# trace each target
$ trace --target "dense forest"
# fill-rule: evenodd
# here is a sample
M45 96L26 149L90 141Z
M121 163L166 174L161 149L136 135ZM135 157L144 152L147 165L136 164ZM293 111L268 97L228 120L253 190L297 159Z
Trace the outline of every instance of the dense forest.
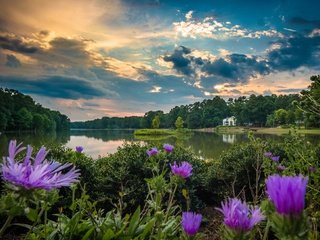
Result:
M181 117L184 123L184 127L191 128L200 128L215 127L221 125L224 118L231 116L235 116L237 120L237 124L241 126L274 127L282 125L296 125L308 127L320 127L320 119L317 113L320 101L320 76L311 76L311 84L307 90L303 90L300 94L278 95L265 96L259 95L252 95L248 97L243 96L235 99L230 98L227 101L217 96L212 99L208 99L188 105L175 106L168 114L161 111L149 111L142 117L127 117L123 118L115 117L106 117L89 121L71 123L71 128L100 129L137 128L148 128L152 127L152 120L160 118L160 128L174 128L177 118ZM312 109L308 106L317 106Z
M69 129L70 121L68 117L64 115L57 111L55 111L42 107L39 103L35 103L35 101L29 96L21 93L15 90L10 89L6 89L0 88L0 131L7 130L7 131L14 130L22 130L43 131L47 131L62 130Z
M160 128L173 128L179 115L184 120L184 127L191 128L201 128L214 127L222 124L223 118L234 115L237 119L238 125L266 126L270 121L270 117L274 113L275 122L293 124L298 120L303 121L303 116L302 111L295 107L292 103L294 101L299 101L299 95L261 96L252 95L249 97L240 97L236 99L230 99L227 101L217 96L212 99L208 99L188 105L177 106L171 109L169 113L165 113L162 111L149 111L142 117L129 117L121 118L111 117L113 118L105 117L91 121L81 122L75 122L71 123L71 128L151 128L153 119L160 116ZM281 110L281 114L280 120L277 113ZM285 115L283 120L283 115Z
M238 98L225 100L218 96L188 105L177 106L173 108L167 114L160 110L146 112L143 117L105 117L98 119L82 122L70 122L69 118L57 111L53 111L43 107L29 96L23 94L15 90L0 88L0 131L7 130L29 130L38 131L61 130L72 128L79 129L113 129L136 128L147 128L154 127L153 121L156 120L157 124L160 128L175 128L177 119L182 120L183 127L192 128L202 128L215 127L221 125L224 118L231 116L235 116L237 120L237 125L243 126L274 127L282 125L296 125L308 127L320 127L320 120L319 116L320 108L320 75L310 77L311 83L307 90L303 90L300 94L278 95L263 96L261 95L252 95L248 97L243 96Z

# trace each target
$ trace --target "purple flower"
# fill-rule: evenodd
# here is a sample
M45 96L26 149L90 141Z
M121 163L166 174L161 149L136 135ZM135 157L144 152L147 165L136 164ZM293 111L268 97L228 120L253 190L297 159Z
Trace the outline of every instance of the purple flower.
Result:
M5 181L9 182L14 185L23 187L27 189L39 188L49 190L56 188L59 188L63 186L69 186L73 183L78 182L80 174L78 170L74 167L67 172L63 173L61 171L73 165L69 163L63 164L53 161L49 163L45 158L48 152L45 147L41 147L39 151L33 159L32 155L32 147L28 144L26 155L23 161L19 162L15 160L15 156L26 148L20 147L21 145L20 143L17 147L15 139L9 142L9 156L3 158L3 164L1 164L2 177Z
M146 152L149 157L152 156L157 155L158 154L158 150L155 146L154 148L148 149Z
M280 164L277 166L277 170L280 171L284 171L286 169L285 166L284 166Z
M183 178L186 178L192 175L192 165L189 163L185 161L184 161L180 164L182 165L177 165L175 161L173 165L169 165L171 166L171 170L173 174L179 176Z
M281 156L272 156L271 159L272 161L277 162L279 161L280 157Z
M164 150L169 153L173 151L174 148L175 147L169 144L164 144L163 147Z
M222 204L222 209L218 208L216 209L223 213L224 217L224 224L231 229L234 230L239 233L246 232L252 230L253 227L264 219L264 217L262 213L261 212L260 208L256 207L249 206L244 202L242 203L240 199L234 198L230 198L223 203Z
M81 146L76 146L76 152L82 153L81 152L85 149Z
M284 215L293 214L300 214L303 212L305 204L306 187L307 187L308 178L301 176L303 175L295 176L285 176L273 175L267 178L266 184L267 190L266 190L270 200L275 205L276 211L280 214Z
M269 157L269 159L272 155L272 152L265 152L264 155L265 157Z
M191 212L183 212L182 215L182 222L181 222L183 229L186 233L187 235L192 236L196 234L197 233L201 223L202 219L202 215Z

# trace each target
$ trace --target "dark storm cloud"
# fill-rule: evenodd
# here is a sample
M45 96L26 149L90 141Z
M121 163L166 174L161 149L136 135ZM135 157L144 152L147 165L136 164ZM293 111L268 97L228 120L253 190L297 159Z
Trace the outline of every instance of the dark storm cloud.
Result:
M298 93L302 91L303 90L305 89L299 88L290 88L288 89L284 89L278 90L278 92L289 93L295 92Z
M88 54L85 50L86 44L82 41L81 41L74 39L69 39L58 37L60 38L56 38L49 42L52 48L47 52L52 54L63 55L69 58L79 59L86 59L88 58Z
M303 25L307 25L315 27L320 27L320 20L310 20L300 17L293 17L288 21L292 24Z
M270 51L261 59L257 56L251 56L243 54L232 54L212 60L192 57L192 50L186 47L180 47L175 49L172 54L163 57L163 60L173 63L173 69L180 73L190 77L195 76L197 72L205 73L205 77L201 77L201 81L204 81L204 86L214 83L216 84L220 82L247 82L250 77L254 77L258 75L267 75L272 72L283 71L290 71L298 69L300 67L319 69L320 49L320 36L315 30L307 35L295 34L285 38L272 42L279 47Z
M303 66L308 67L319 67L320 45L320 36L306 36L296 35L294 37L277 41L276 43L280 45L280 49L275 49L268 53L268 57L270 64L274 70L293 70Z
M49 31L45 30L43 30L39 32L39 35L43 37L45 37L49 35Z
M241 81L246 81L251 76L255 76L256 74L267 75L270 71L266 61L263 60L258 62L257 57L252 56L251 58L246 55L242 54L232 54L227 56L226 60L221 58L215 61L211 61L204 64L203 70L210 75L213 75L219 77L236 80Z
M181 47L176 48L172 54L163 57L163 60L167 62L171 62L173 63L173 67L178 71L176 72L182 73L186 75L190 75L193 71L190 65L193 60L193 57L189 57L186 55L191 53L191 51L190 49L183 46L179 46Z
M257 74L267 75L270 71L266 61L262 60L260 61L254 56L249 57L249 56L242 54L232 54L225 57L227 58L220 58L213 60L201 59L203 58L192 56L192 52L191 49L181 46L175 49L173 53L169 55L163 57L163 61L171 62L173 63L173 67L178 73L182 73L188 76L195 75L197 70L199 70L205 73L209 76L213 76L217 78L222 78L227 80L236 81L247 81L250 76L254 76Z
M236 66L231 64L223 59L221 58L213 62L208 62L208 63L204 65L203 70L204 71L210 75L215 75L220 76L225 78L229 78L233 79L238 77L237 74L238 70Z
M102 90L97 87L93 87L87 82L81 79L59 76L51 76L43 78L34 79L30 79L23 77L4 76L0 76L0 80L1 84L5 87L16 89L24 93L31 94L35 94L50 97L54 97L68 99L80 99L78 98L90 99L94 97L101 97L106 95Z
M0 46L1 48L17 52L22 53L32 54L37 52L39 50L37 47L29 45L25 43L21 40L17 38L13 37L6 36L4 35L5 36L0 36Z
M13 55L6 55L7 60L5 65L8 67L15 68L17 68L21 66L21 62Z

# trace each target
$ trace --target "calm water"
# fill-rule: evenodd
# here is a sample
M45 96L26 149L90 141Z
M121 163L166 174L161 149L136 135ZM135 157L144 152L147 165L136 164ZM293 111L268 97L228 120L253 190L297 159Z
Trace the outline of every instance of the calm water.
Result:
M133 131L127 130L73 130L68 132L43 134L39 135L30 133L8 133L0 135L0 150L1 156L7 155L7 146L10 139L17 139L18 142L22 142L25 144L30 144L34 146L51 146L55 144L62 144L73 149L77 146L83 146L86 154L95 158L116 152L118 147L122 145L126 141L136 141L154 143L158 142L163 143L169 143L175 145L180 145L184 147L189 148L203 159L211 159L217 157L223 151L229 148L236 143L248 141L247 134L221 134L196 132L190 136L186 136L182 139L178 139L174 137L155 139L138 139L133 136ZM264 139L271 138L277 141L281 141L285 136L269 135L256 135ZM320 135L307 135L306 137L308 141L315 142L320 142Z

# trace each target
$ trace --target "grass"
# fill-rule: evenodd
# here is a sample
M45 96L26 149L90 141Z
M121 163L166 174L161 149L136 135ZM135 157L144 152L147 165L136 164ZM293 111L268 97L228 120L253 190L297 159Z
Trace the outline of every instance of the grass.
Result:
M248 127L233 126L235 127L227 126L218 126L218 127L211 129L210 132L215 131L213 132L220 133L241 133L249 131L252 131L256 133L265 134L280 134L278 135L284 134L288 134L293 131L296 131L297 133L304 134L311 134L320 135L320 129L318 128L311 129L299 128L301 129L295 128L297 129L289 128L284 128L278 127L274 128L258 127L252 127L246 128ZM209 132L209 130L207 129L203 129L203 131Z
M303 128L299 129L285 128L254 128L254 131L255 129L257 133L272 134L287 134L290 132L294 131L294 129L297 133L304 134L320 134L320 129L307 129Z
M150 136L148 135L157 136L166 136L182 134L191 133L191 130L187 129L181 129L177 130L169 129L139 129L134 131L134 135L145 136Z
M246 131L245 128L236 126L219 126L215 128L214 127L214 131L218 133L242 133Z

